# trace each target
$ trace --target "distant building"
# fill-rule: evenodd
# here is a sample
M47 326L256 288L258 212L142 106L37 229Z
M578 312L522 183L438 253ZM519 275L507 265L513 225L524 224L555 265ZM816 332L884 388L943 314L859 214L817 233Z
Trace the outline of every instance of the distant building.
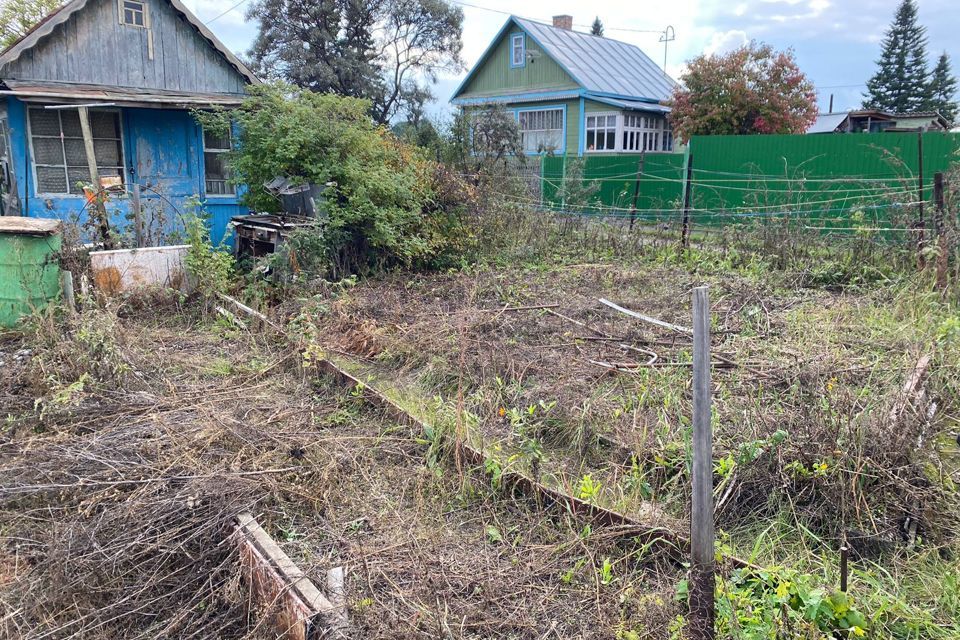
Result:
M854 111L820 114L815 122L807 130L807 134L828 133L863 133L935 131L949 131L949 124L944 117L937 112L919 112L911 114L899 114L876 110L854 110Z
M130 199L122 194L134 184L140 185L144 209L164 209L165 218L172 221L192 198L202 199L214 218L214 236L221 236L230 217L247 211L239 205L237 187L231 183L223 154L231 148L231 138L205 133L190 114L190 109L238 106L245 97L249 86L259 81L179 0L71 0L42 20L30 32L0 53L0 214L51 217L83 222L87 203L79 183L92 184L95 175L101 186L117 190L106 205L113 225L124 226Z
M519 124L525 152L529 154L547 153L579 155L673 151L673 134L666 117L670 109L666 105L677 83L636 46L610 39L573 31L571 15L554 16L552 26L512 16L504 24L480 59L454 93L450 102L466 109L496 105L513 112Z

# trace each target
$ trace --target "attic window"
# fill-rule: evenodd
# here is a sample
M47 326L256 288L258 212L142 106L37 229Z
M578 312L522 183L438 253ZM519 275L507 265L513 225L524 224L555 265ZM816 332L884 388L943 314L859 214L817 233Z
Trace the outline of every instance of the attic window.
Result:
M145 3L137 0L119 0L120 18L121 24L138 27L148 27L147 16L147 9Z
M525 37L523 33L520 33L511 35L511 68L524 67L525 65Z

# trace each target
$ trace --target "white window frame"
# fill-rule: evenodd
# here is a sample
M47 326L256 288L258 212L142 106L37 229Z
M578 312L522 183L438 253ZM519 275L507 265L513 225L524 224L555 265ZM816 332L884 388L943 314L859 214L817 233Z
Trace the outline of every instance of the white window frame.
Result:
M620 142L623 152L628 153L651 152L669 152L673 151L672 136L672 129L667 118L659 114L653 114L645 112L624 112L622 120ZM636 125L628 124L630 119L635 119ZM627 144L629 140L632 144Z
M29 106L26 110L27 137L34 194L38 197L79 198L84 197L82 193L70 193L69 167L79 168L79 165L73 165L67 164L66 152L63 143L65 136L63 136L62 113L66 110L62 109L51 110L57 114L60 124L60 136L37 136L43 138L60 139L62 148L67 192L40 192L39 187L39 179L37 167L58 167L62 165L37 164L34 148L34 139L30 114L31 110L45 111L44 106ZM123 117L120 109L97 109L90 112L116 113L119 129L119 138L121 154L119 167L123 185L129 185L127 171L127 151L125 147L125 137ZM94 140L118 140L115 138L94 138ZM83 139L70 136L72 139ZM88 169L89 163L83 166ZM85 176L89 180L89 172Z
M207 146L207 141L206 132L201 128L204 162L204 191L208 198L236 198L237 194L237 190L236 185L231 182L233 176L225 164L226 172L224 181L224 188L229 191L225 193L210 193L207 186L208 181L206 157L208 153L215 154L224 154L233 150L233 134L232 127L227 129L227 138L228 148L212 148Z
M623 118L621 112L611 111L604 111L602 112L586 112L584 119L584 138L583 147L585 153L615 153L620 151L620 141L622 122ZM607 149L589 149L589 145L587 141L587 136L590 131L602 131L607 134L612 129L607 123L602 127L590 127L589 118L606 117L615 117L613 129L614 135L614 143L613 148ZM596 146L597 137L595 133L594 137ZM606 140L605 134L603 139Z
M525 41L525 33L512 33L510 39L510 68L520 68L525 67L526 60ZM519 52L520 56L519 63L517 60L517 53ZM519 49L517 47L519 41Z
M145 0L118 0L118 13L119 23L122 25L137 28L150 29L150 23L149 6ZM125 3L128 1L138 4L142 7L143 21L142 25L125 21L126 11Z
M524 131L521 127L521 114L527 114L527 118L531 117L528 114L552 112L559 112L560 116L560 144L555 148L548 151L556 153L564 153L566 149L566 108L562 105L557 106L548 106L532 108L525 108L516 110L516 117L521 136L522 143ZM541 151L528 151L524 143L523 149L524 155L537 155L548 152L547 150ZM548 129L531 129L527 131L531 133L535 132L556 131L552 128Z

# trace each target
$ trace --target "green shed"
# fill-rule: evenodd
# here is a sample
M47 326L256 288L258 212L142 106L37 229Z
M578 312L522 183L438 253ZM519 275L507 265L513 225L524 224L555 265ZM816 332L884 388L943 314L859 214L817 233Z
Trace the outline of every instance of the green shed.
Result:
M60 220L11 216L2 216L0 220L0 327L10 328L16 326L24 316L46 307L49 302L56 299L60 292L60 270L58 261L62 242Z

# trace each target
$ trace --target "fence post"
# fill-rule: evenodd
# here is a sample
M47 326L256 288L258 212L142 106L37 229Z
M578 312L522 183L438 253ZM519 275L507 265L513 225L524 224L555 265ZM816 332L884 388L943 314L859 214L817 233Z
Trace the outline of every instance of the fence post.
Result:
M134 224L135 244L139 249L145 246L143 231L143 220L141 204L141 196L140 185L135 182L130 187L131 205L134 216Z
M917 239L918 261L918 265L920 269L925 268L925 258L923 253L925 246L924 194L923 157L923 133L919 130L918 135L918 217L917 223L918 227Z
M689 242L689 215L691 203L692 181L692 175L694 156L690 153L687 160L686 177L684 183L684 197L682 226L681 245L683 249L688 248Z
M947 287L947 277L949 244L944 226L945 203L944 176L942 172L936 172L934 176L935 230L937 236L938 250L936 273L936 286L942 293Z
M710 312L708 287L702 286L693 289L693 440L691 532L691 564L689 586L689 633L692 640L715 640L715 557L711 415L710 334Z
M637 173L635 183L629 228L632 231L634 227L635 220L640 189L640 181L644 171L645 155L645 148L641 153L638 163Z

